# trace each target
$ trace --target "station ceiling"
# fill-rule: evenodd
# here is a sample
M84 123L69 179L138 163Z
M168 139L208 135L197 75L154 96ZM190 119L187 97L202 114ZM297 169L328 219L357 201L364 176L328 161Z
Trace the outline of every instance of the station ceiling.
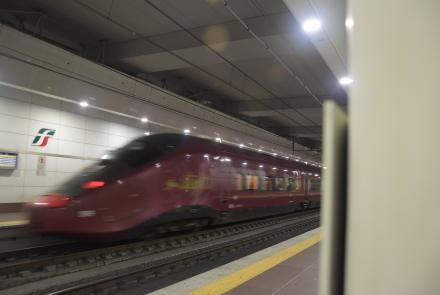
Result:
M311 149L319 151L321 146L322 116L322 102L327 99L336 100L341 106L346 106L346 94L320 53L282 0L234 0L230 1L208 0L73 0L65 1L41 0L16 1L3 0L0 4L0 20L10 25L65 48L87 58L148 81L196 101L239 118L282 136L293 140Z

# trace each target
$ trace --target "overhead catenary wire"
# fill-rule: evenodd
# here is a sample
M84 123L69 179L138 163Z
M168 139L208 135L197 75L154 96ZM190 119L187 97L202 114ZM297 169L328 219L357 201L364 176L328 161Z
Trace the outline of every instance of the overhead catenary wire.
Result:
M322 105L322 101L317 97L305 83L296 73L296 72L289 67L286 63L276 52L272 50L272 48L251 29L246 23L233 9L226 0L223 0L224 5L229 12L235 17L249 33L251 35L272 55L275 59L288 73L291 76L297 81L316 102Z
M289 109L291 109L301 117L314 125L319 126L318 124L298 111L294 108L285 102L282 98L278 96L251 76L229 60L210 45L205 42L192 32L173 18L150 0L143 0L159 12L182 30L184 31L194 39L207 48L218 57L224 61L243 75L282 103ZM277 113L303 127L312 133L316 133L315 130L309 128L309 126L303 124L287 116L283 113L276 110L272 108L269 108ZM242 19L238 18L237 20L249 30L251 29L246 25ZM257 40L264 43L264 41L260 39ZM254 99L258 101L260 99Z
M313 133L317 133L313 130L310 130L308 126L302 124L291 118L285 114L274 109L269 105L266 104L259 99L257 99L243 90L232 85L220 77L213 74L199 66L193 63L187 59L176 53L167 49L156 42L147 37L140 34L126 25L119 22L112 18L107 14L102 13L96 9L87 5L84 3L77 0L73 0L76 4L83 7L101 17L106 19L111 22L115 25L129 32L134 36L139 38L162 50L183 61L189 65L197 69L207 75L215 79L220 81L226 85L252 99L256 101L266 108L270 109L298 125L303 127L307 129ZM315 123L315 125L319 125Z

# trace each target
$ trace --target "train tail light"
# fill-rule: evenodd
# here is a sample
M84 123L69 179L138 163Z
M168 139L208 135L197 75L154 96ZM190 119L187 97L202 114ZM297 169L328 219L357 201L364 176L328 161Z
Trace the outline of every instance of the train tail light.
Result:
M46 194L48 195L43 195L36 198L32 203L34 206L52 208L58 208L67 206L71 201L72 199L69 197L65 195L59 194Z
M86 189L94 189L102 187L106 184L105 183L104 181L90 181L83 183L81 186L81 188Z

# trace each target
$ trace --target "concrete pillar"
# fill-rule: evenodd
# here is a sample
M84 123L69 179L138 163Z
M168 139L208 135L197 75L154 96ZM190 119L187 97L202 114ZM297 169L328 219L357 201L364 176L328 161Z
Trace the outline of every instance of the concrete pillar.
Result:
M345 281L345 294L351 295L428 294L440 294L440 95L440 0L349 0L348 13L354 18L354 27L349 36L349 55L350 73L354 80L350 90L349 115L349 170L347 238Z

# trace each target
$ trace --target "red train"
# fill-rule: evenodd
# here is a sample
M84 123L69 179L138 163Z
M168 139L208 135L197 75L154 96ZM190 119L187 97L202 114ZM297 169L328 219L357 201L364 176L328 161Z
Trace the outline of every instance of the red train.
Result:
M88 235L126 233L138 235L156 230L164 232L255 218L320 206L320 170L315 167L308 167L301 163L283 159L187 135L173 134L158 134L138 138L112 153L100 162L89 167L49 194L43 195L28 205L31 225L37 232Z

